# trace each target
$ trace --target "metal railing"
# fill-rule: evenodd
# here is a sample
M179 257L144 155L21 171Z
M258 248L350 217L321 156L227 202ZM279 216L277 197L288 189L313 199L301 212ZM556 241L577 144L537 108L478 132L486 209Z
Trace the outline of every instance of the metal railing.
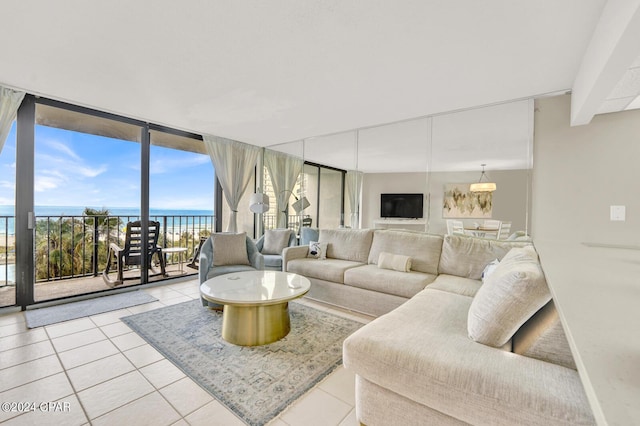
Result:
M0 216L0 287L4 287L10 285L15 285L15 243L14 236L9 232L14 230L14 216Z
M42 282L91 276L96 276L104 270L106 264L109 244L114 243L123 247L126 234L126 223L139 220L140 216L130 216L110 215L108 216L36 216L35 233L35 266L36 282ZM184 260L192 256L199 244L199 238L213 232L215 225L215 216L198 215L194 216L181 215L179 216L150 216L148 220L160 222L160 235L158 243L164 248L175 247L183 247L187 249ZM178 257L171 256L167 259L169 265L177 263Z
M308 219L312 216L308 215L291 215L287 217L288 221L288 228L296 232L296 234L299 230L303 219ZM277 223L278 215L270 214L263 214L263 225L265 230L269 229L273 229L277 228Z

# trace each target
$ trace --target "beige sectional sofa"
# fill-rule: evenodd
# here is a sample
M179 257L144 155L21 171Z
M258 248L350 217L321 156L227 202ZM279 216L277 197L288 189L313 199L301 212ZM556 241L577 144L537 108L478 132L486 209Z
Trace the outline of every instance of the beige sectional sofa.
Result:
M343 358L345 367L356 373L356 412L359 422L368 425L476 424L481 425L566 425L593 424L594 420L533 246L530 242L502 242L459 236L441 236L397 230L340 230L320 230L318 240L326 245L326 259L309 258L308 246L288 247L283 254L283 270L305 275L312 283L309 297L378 317L345 340ZM410 272L380 268L381 253L411 257ZM481 277L487 265L496 259L501 261L483 285Z

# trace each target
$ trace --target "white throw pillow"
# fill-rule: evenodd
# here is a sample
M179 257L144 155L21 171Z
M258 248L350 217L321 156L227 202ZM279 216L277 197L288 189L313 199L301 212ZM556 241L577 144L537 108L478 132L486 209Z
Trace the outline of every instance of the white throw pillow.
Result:
M551 299L551 296L534 248L530 246L523 248L514 248L510 250L480 288L473 300L468 313L468 329L469 337L475 341L493 347L501 347L508 342L520 327Z
M411 269L412 258L408 256L394 254L385 252L381 252L378 259L378 268L385 269L389 269L401 272L409 272Z
M265 231L264 239L263 244L262 254L281 255L283 250L288 246L290 237L292 231L288 229L271 229Z
M499 259L495 259L487 265L484 269L482 273L482 282L485 283L485 280L494 272L496 268L500 263Z
M250 265L247 252L246 241L246 233L235 234L229 233L214 233L209 237L212 239L213 251L213 266L238 265Z
M308 257L317 259L322 260L326 259L326 256L328 245L327 243L322 243L314 241L309 242L309 248Z

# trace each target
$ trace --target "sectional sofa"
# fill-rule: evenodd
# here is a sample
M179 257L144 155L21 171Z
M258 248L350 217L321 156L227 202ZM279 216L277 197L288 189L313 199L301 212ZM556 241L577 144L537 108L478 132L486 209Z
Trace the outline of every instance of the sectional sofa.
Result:
M358 420L365 425L477 424L482 425L569 425L594 424L594 419L534 248L530 241L494 241L462 236L442 236L398 230L319 230L310 254L309 246L289 247L283 252L283 270L305 275L313 283L308 297L378 317L345 340L343 351L344 366L356 373L356 412Z

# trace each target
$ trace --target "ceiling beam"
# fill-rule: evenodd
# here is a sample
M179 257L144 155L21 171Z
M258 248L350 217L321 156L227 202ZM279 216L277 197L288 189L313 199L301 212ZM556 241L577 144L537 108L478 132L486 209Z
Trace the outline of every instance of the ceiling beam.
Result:
M588 124L596 113L601 105L640 53L640 47L638 43L640 39L640 0L609 0L605 6L588 47L583 57L581 65L572 88L571 126Z

